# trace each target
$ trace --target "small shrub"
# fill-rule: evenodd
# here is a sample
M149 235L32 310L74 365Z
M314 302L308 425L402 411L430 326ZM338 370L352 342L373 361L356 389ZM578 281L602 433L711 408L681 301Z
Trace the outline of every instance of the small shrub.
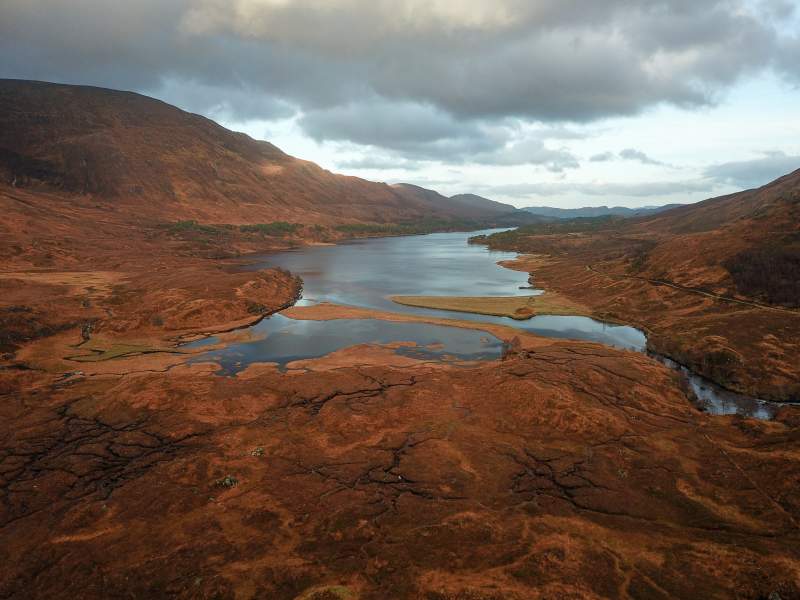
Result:
M246 225L241 225L239 228L242 233L253 233L268 236L275 236L280 237L296 233L302 226L301 224L279 221L269 223L254 224Z
M237 478L231 475L227 475L220 479L215 482L215 486L223 488L230 489L238 485L239 482Z
M247 301L247 312L252 315L261 315L269 311L266 306L262 304L251 301Z
M195 232L211 234L218 232L218 227L211 225L203 225L194 220L186 220L173 223L168 226L168 230L172 233L188 233Z
M800 306L800 244L793 235L786 238L760 247L746 250L728 259L723 264L730 274L738 292L746 296L761 298L769 303L790 306Z

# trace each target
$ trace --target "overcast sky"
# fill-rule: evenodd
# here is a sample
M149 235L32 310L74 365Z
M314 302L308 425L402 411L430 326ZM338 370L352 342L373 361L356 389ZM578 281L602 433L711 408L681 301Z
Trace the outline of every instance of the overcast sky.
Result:
M800 0L12 0L0 0L0 76L94 85L142 92L207 116L330 169L379 181L416 183L449 194L472 192L521 206L647 205L693 201L763 184L800 166Z

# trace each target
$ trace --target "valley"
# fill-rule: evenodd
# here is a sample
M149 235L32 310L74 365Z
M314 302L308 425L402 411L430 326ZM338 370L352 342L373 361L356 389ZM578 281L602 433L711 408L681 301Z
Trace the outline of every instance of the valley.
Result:
M91 88L0 80L0 438L0 598L207 598L492 600L542 598L800 598L800 318L790 278L757 276L764 261L789 274L794 263L763 240L795 239L799 227L800 171L758 190L628 219L546 221L474 195L448 197L416 186L381 184L335 174L199 117L138 95Z

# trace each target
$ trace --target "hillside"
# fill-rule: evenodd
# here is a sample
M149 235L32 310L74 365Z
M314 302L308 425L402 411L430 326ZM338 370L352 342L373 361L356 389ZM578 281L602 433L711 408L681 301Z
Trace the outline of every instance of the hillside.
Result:
M450 215L456 215L460 218L500 227L509 227L542 221L542 218L518 209L510 205L498 202L472 194L462 194L449 197L443 195L436 191L411 184L402 183L392 186L394 190L411 204L420 204L437 208L444 211Z
M627 218L645 216L660 213L681 206L680 204L670 204L662 206L636 208L599 206L600 207L585 207L573 209L566 209L542 206L534 206L521 209L530 213L541 216L561 219L582 218L587 218L609 216L617 216Z
M519 212L515 207L472 195L463 195L448 197L436 191L412 184L400 183L392 186L395 192L412 204L421 204L438 207L442 210L469 218L487 218Z
M646 280L660 268L671 278L714 275L710 267L672 261L665 247L683 260L706 260L705 247L730 258L775 230L797 225L795 183L756 195L745 211L737 201L640 220L602 219L555 220L505 208L475 196L448 198L424 188L385 185L336 175L204 119L137 95L85 88L4 82L0 89L0 449L0 598L368 600L527 600L531 598L709 598L800 598L799 487L800 407L783 407L771 422L701 413L678 373L645 355L592 342L549 337L495 323L386 312L334 304L340 291L370 284L358 256L329 250L372 251L391 282L402 281L397 262L403 259L426 290L440 284L416 266L434 260L449 277L480 281L482 269L459 268L453 252L424 239L418 259L391 250L385 240L319 248L318 263L292 273L269 265L268 251L335 242L350 234L378 235L475 224L528 222L516 232L490 237L532 254L502 264L533 273L535 285L580 300L580 313L646 328L653 349L681 360L722 383L778 399L800 399L800 313L727 303ZM408 331L433 331L448 323L455 350L435 358L438 340L416 345ZM490 360L471 360L459 353L461 333L475 334ZM294 353L299 337L326 353L331 334L346 346L320 357ZM334 294L312 294L311 274L326 275ZM219 368L228 351L242 369L230 376ZM272 362L267 346L291 353L291 363ZM258 327L292 322L296 336ZM374 325L399 333L360 337ZM297 303L303 288L305 276L310 302Z
M0 180L15 188L38 189L91 198L112 204L120 210L135 209L137 215L165 220L194 219L204 222L231 223L268 222L279 220L307 223L375 222L379 223L431 219L460 219L491 214L455 202L443 203L416 195L398 193L394 187L357 178L333 174L312 163L289 156L275 146L226 129L212 121L139 94L89 87L14 80L0 80Z
M493 210L501 213L518 212L519 209L511 205L488 199L484 197L473 194L460 194L449 197L450 199L459 203L465 206L479 207L485 210Z
M637 257L636 270L683 284L710 288L717 292L736 295L772 304L800 307L800 168L798 170L760 188L729 195L678 208L637 222L629 231L656 238L655 245Z
M633 324L648 332L649 349L683 363L726 387L764 398L800 400L800 380L796 367L800 362L800 197L800 169L762 187L668 210L660 214L632 219L608 217L575 219L529 226L478 240L498 249L515 250L536 256L522 261L520 267L532 271L536 284L591 307L597 317Z
M275 146L226 129L211 121L139 94L89 87L0 79L0 296L0 353L13 352L28 341L51 337L62 331L84 326L133 338L160 340L197 327L224 328L254 319L292 300L300 284L287 274L272 270L250 278L232 270L226 259L309 243L330 243L348 236L397 234L502 224L494 204L485 209L435 194L406 193L407 189L334 174L312 163L289 156Z

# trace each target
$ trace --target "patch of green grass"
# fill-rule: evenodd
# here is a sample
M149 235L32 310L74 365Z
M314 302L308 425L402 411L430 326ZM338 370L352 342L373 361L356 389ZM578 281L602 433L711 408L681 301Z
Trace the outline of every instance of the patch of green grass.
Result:
M542 222L524 225L510 231L500 232L487 237L491 239L498 239L523 235L557 235L592 232L613 229L626 219L610 215L598 217L583 217Z
M172 223L165 226L166 230L172 234L195 234L199 233L206 234L220 234L225 228L221 226L201 224L194 220L185 220Z
M391 300L402 305L440 310L507 317L517 320L527 320L538 314L559 315L585 315L586 311L580 307L553 293L537 296L491 297L409 296L391 296Z
M412 235L446 231L464 231L482 229L486 225L478 221L465 220L426 219L417 221L400 223L370 224L359 223L338 225L334 228L341 233L353 235Z
M275 221L277 222L242 225L238 229L243 233L253 233L268 236L276 236L281 237L296 233L302 226L301 224L282 221Z
M468 243L485 244L494 249L519 249L519 243L528 236L565 235L597 232L616 229L615 228L626 219L612 215L599 217L583 217L535 223L521 226L513 230L487 235L471 237Z

